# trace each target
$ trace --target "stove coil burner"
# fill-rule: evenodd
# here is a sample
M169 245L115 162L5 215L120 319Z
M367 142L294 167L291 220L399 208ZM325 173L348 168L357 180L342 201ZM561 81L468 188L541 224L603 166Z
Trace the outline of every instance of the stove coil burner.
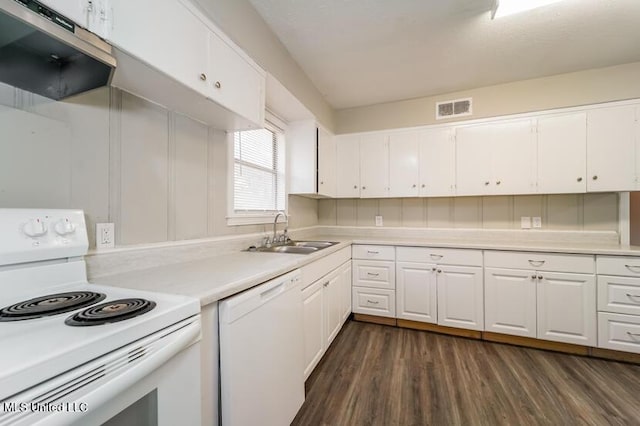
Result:
M150 311L156 306L155 302L136 298L124 299L114 300L90 307L66 319L65 324L72 326L93 326L117 322L130 319Z
M104 300L106 296L104 294L86 291L75 291L48 295L20 302L16 304L2 308L0 311L0 322L19 321L39 318L68 312L91 305Z

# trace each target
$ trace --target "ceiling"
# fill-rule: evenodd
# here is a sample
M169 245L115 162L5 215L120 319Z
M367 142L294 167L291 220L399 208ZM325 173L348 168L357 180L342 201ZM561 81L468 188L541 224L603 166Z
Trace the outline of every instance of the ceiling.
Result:
M494 0L249 0L286 47L332 107L339 109L439 94L545 76L636 61L640 61L640 0L567 0L525 13L492 20L489 15Z

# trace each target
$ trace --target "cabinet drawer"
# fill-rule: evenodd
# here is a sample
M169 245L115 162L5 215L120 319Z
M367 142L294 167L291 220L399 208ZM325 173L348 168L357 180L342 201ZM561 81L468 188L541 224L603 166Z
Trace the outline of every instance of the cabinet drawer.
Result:
M433 248L413 247L396 247L396 261L409 262L433 263L441 265L454 265L477 266L482 266L483 262L482 254L481 250L448 249Z
M389 317L395 317L395 291L393 290L365 288L353 287L353 312L357 313Z
M594 256L588 255L560 254L539 253L535 252L515 252L493 251L485 251L484 258L484 263L485 267L489 267L519 269L556 272L587 273L595 273L595 267Z
M598 311L602 311L635 315L640 315L640 278L598 275Z
M597 274L625 276L636 276L640 277L640 257L616 256L597 256Z
M391 246L367 245L353 245L352 250L352 259L366 259L395 261L395 247Z
M598 315L598 347L629 352L640 353L640 316L606 313L600 312Z
M395 289L395 263L386 261L371 261L353 260L353 285L358 286L380 288Z

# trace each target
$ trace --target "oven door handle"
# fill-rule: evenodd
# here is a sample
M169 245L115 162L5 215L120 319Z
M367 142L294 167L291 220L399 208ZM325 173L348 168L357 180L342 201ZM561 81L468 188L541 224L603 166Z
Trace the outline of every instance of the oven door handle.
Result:
M173 357L199 339L201 330L201 324L199 319L164 337L169 341L164 346L135 364L133 368L123 370L116 376L112 377L102 385L88 393L83 395L76 401L76 405L85 404L88 409L85 413L74 413L79 415L72 420L76 423L86 415L90 415L99 407L113 399L139 381L166 363ZM61 412L56 412L34 425L60 426L69 424L69 413Z

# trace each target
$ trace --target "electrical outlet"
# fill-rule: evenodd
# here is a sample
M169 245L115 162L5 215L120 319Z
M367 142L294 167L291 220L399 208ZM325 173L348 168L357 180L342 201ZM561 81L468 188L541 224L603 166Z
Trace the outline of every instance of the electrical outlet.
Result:
M115 248L115 227L114 223L96 223L96 249L100 250L102 249Z
M531 227L531 217L523 217L525 216L521 217L521 228L524 229L530 229Z
M383 225L383 217L380 215L376 215L375 218L375 226L380 227L384 226Z
M542 228L542 224L541 217L533 217L533 228L537 228L538 229Z

